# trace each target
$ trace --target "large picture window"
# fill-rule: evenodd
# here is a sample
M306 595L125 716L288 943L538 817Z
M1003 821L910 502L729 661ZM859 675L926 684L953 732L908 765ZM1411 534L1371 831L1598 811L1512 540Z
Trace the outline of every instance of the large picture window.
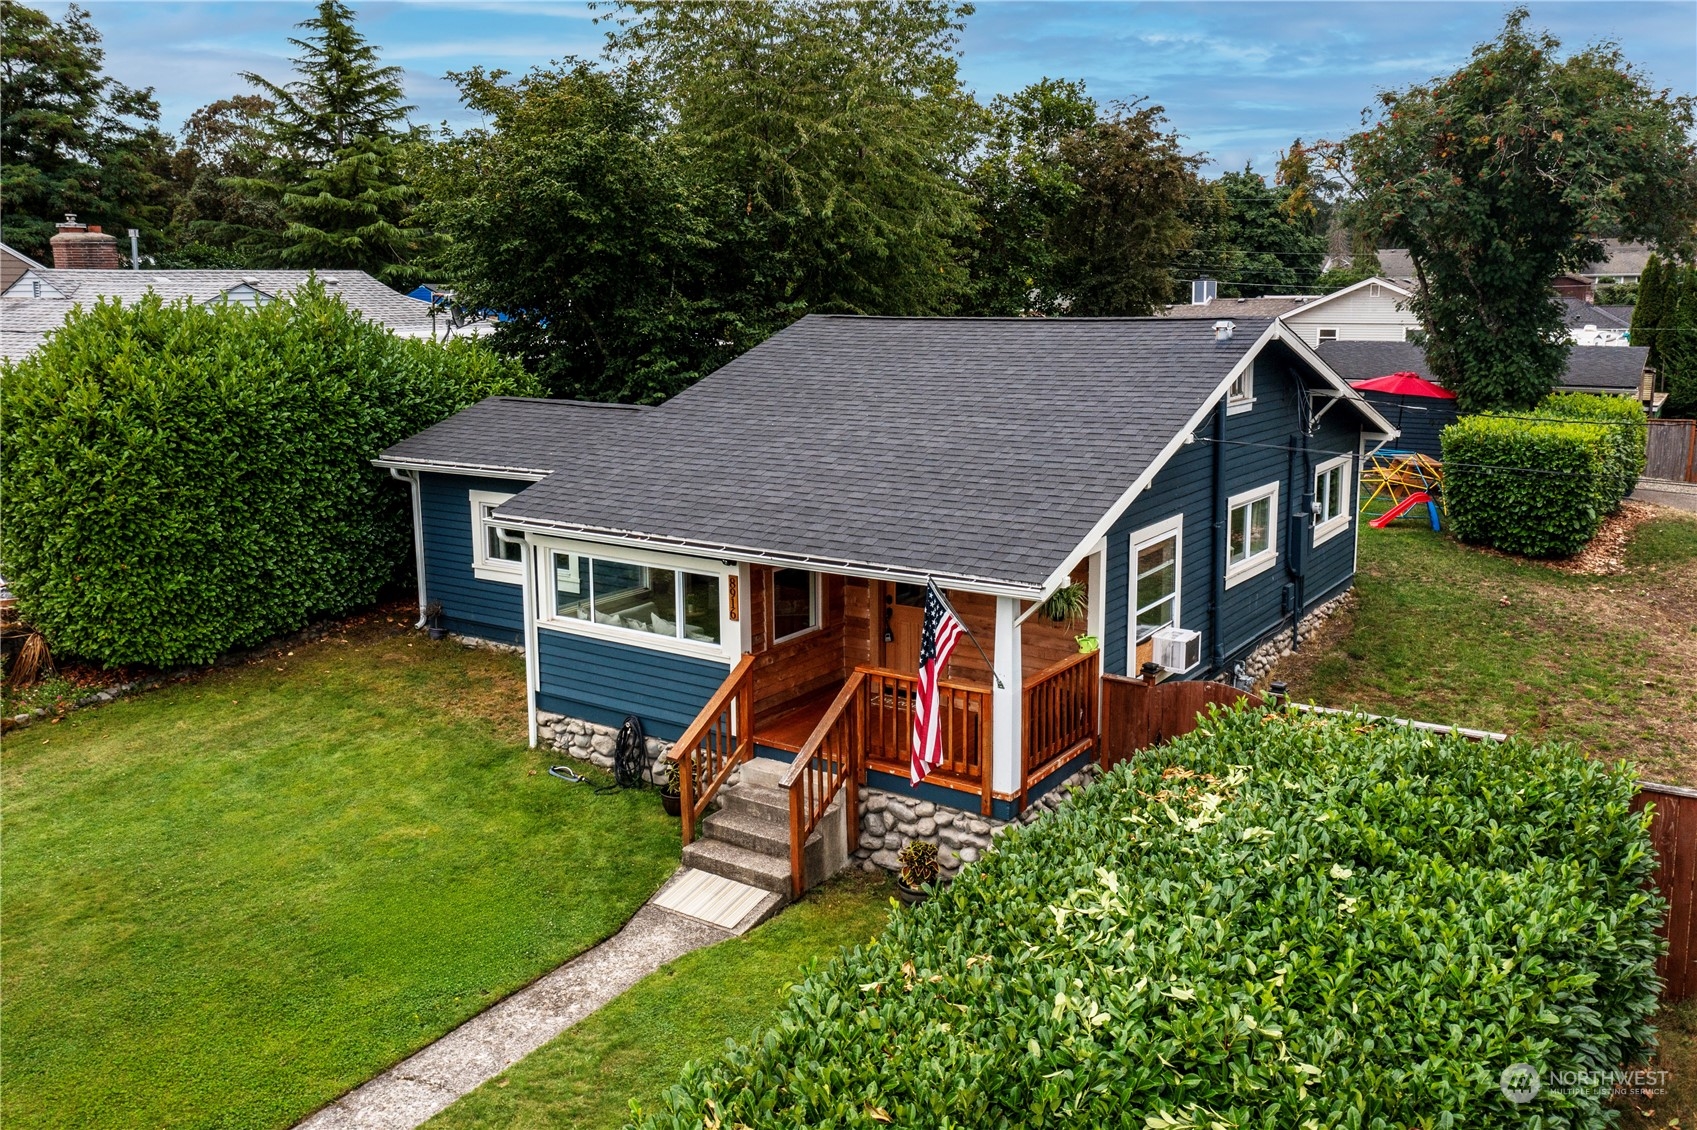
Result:
M473 572L480 579L522 584L522 532L501 527L494 519L494 512L511 498L510 494L479 491L470 491L469 495L472 522Z
M671 639L716 645L721 642L720 577L597 552L589 553L555 549L548 551L548 572L545 592L551 590L548 618L558 622L592 623L600 627Z
M1269 569L1277 562L1277 527L1279 484L1275 483L1231 497L1228 503L1226 581L1228 587Z
M1316 468L1314 486L1314 515L1313 544L1318 545L1349 529L1351 514L1352 458L1346 455L1322 463Z
M803 634L818 626L820 620L819 615L818 574L807 570L788 568L775 570L772 575L772 637L775 643Z

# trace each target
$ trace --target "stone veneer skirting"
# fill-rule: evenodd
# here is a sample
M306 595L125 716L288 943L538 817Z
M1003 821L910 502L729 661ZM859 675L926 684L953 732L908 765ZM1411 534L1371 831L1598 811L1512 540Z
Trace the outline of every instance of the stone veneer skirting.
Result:
M1031 803L1026 812L1012 822L983 817L975 810L954 809L885 790L862 788L859 795L860 847L850 861L867 871L882 869L898 873L897 853L911 839L929 840L937 844L939 864L945 878L952 878L962 866L978 859L991 845L995 836L1014 824L1029 824L1060 805L1072 791L1088 784L1099 774L1099 766L1091 762ZM618 729L559 714L539 712L539 739L542 745L611 771ZM663 760L673 744L650 737L647 741L657 781L664 780ZM976 806L976 795L968 799Z
M1257 684L1268 675L1280 659L1292 654L1293 641L1290 629L1282 629L1257 647L1242 661L1245 676ZM1353 601L1355 594L1353 589L1316 607L1301 620L1298 629L1298 640L1307 640L1330 617Z

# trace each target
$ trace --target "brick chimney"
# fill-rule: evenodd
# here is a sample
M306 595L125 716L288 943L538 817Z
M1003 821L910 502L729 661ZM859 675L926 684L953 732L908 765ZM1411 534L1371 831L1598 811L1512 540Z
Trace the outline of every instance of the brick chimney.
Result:
M65 222L57 223L57 234L50 239L54 269L120 269L123 265L114 236L102 233L99 225L91 226L80 223L74 214L67 214Z

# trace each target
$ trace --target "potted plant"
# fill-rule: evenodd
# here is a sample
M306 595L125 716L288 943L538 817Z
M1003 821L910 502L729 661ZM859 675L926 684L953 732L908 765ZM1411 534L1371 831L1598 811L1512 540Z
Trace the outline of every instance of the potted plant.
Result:
M901 867L897 880L899 898L910 905L922 902L929 897L928 885L936 881L939 872L937 847L934 843L916 839L908 842L898 853L897 859Z
M431 640L443 640L448 634L442 622L443 610L440 601L432 601L425 607L425 618L428 635Z
M669 816L678 817L681 813L681 788L678 762L668 757L664 762L665 779L660 792L663 809Z
M1063 586L1054 591L1044 603L1043 610L1055 623L1076 623L1083 619L1088 605L1086 587L1083 583L1074 582Z

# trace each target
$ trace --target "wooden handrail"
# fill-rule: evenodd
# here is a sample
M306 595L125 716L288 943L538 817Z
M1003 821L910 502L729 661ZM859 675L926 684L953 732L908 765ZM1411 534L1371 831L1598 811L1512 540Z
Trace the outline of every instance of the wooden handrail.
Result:
M864 751L865 672L856 670L845 683L796 756L781 782L789 797L790 827L790 855L793 895L799 898L805 889L805 845L838 794L846 788L844 802L847 830L847 851L852 854L859 845L858 787Z
M886 668L862 665L854 669L864 675L898 679L911 683L917 683L917 675L912 672L903 672ZM992 693L992 687L984 684L972 684L943 680L937 684L941 689L968 692L974 692L988 694Z
M679 784L683 842L686 846L693 842L696 824L733 769L752 755L754 742L752 681L753 655L744 655L666 756L679 764Z
M1082 753L1094 750L1098 744L1100 689L1099 650L1068 657L1024 682L1022 709L1023 728L1020 806L1024 809L1031 789Z
M978 792L982 814L989 815L993 810L992 779L992 693L991 687L942 681L938 686L939 723L942 763L933 769L927 783L959 791ZM865 676L865 724L862 738L863 766L906 776L909 771L912 725L912 701L917 689L917 675L883 668L861 667L856 669Z

